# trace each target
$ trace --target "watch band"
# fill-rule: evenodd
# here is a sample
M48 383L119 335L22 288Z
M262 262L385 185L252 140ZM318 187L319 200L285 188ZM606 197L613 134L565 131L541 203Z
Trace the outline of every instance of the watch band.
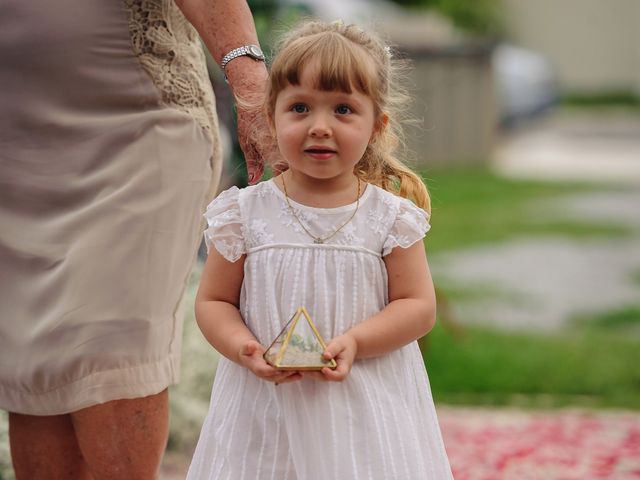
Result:
M261 49L256 45L245 45L233 49L226 54L224 56L221 61L220 68L224 71L227 64L232 60L239 57L244 56L249 56L257 61L264 61L265 59L264 55Z

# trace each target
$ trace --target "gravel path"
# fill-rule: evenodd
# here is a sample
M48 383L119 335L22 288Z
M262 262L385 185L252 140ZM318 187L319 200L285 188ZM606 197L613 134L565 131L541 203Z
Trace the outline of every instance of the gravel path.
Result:
M640 284L634 279L640 273L640 235L629 240L593 240L577 242L561 238L525 239L494 247L479 248L438 257L432 262L434 274L440 278L472 290L500 291L499 295L488 294L481 299L457 302L454 307L461 323L481 323L507 329L552 330L562 328L573 315L611 310L640 303Z

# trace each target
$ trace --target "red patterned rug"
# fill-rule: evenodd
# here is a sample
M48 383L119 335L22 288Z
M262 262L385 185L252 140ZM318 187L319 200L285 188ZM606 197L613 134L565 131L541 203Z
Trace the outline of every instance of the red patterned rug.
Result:
M640 413L622 413L567 411L533 412L512 410L465 409L441 407L438 413L455 480L640 480Z

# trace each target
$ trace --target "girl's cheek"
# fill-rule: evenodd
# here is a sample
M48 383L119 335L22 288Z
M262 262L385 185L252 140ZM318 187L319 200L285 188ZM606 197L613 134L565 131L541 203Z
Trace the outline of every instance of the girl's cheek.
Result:
M280 131L278 135L278 139L279 143L283 146L290 145L295 142L297 137L295 129L285 128Z

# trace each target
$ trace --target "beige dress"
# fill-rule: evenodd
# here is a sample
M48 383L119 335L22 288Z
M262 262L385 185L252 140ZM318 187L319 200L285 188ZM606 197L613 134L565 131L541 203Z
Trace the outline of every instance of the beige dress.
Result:
M35 415L61 414L114 399L139 397L157 393L178 380L182 323L180 302L200 239L201 215L220 174L216 114L204 58L197 35L171 0L3 0L0 7L0 409Z

